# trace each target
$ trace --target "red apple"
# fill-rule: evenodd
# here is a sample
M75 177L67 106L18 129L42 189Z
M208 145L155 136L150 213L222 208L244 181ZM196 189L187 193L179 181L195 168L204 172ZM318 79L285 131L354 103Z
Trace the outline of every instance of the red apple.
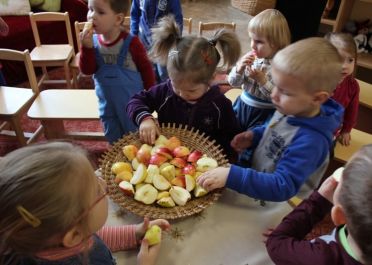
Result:
M176 147L173 151L173 155L176 157L187 157L190 153L190 152L188 148L184 146L178 146L180 147Z
M138 148L134 145L127 145L123 147L122 150L123 153L129 161L131 161L135 158L138 151Z
M196 172L196 170L194 166L190 164L189 164L182 169L182 173L185 174L191 175L193 176Z
M188 155L187 162L195 163L197 160L203 156L203 153L201 151L197 150L196 150L192 152Z
M177 157L173 159L170 161L170 165L171 164L178 168L182 168L186 166L187 165L186 161L182 158Z
M133 197L135 193L134 190L133 185L127 181L122 181L119 183L119 187L123 192L123 193L129 196Z
M185 188L186 187L186 183L185 176L179 176L177 177L176 177L171 180L171 184L177 186Z
M166 147L172 151L177 147L181 145L181 142L177 137L173 136L174 137L170 137L167 142L166 145Z
M167 158L166 157L159 154L155 154L150 157L149 164L160 166L162 164L167 161Z
M165 147L161 147L157 149L156 152L156 153L161 155L165 157L170 160L171 159L173 158L172 151Z
M143 144L138 151L136 155L136 157L139 163L144 163L142 164L148 165L151 155L151 151L152 147L146 144Z

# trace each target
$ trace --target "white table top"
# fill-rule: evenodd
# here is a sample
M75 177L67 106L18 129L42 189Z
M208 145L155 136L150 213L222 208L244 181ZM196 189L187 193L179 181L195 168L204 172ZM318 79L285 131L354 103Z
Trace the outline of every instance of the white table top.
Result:
M172 232L164 235L160 253L157 264L162 265L266 265L273 264L267 254L262 234L266 229L275 227L287 213L291 211L291 207L286 202L280 203L267 203L265 207L260 206L259 202L253 199L230 190L226 189L221 197L217 202L206 209L199 215L192 216L181 219L170 221L172 228ZM117 215L118 206L110 201L109 217L106 225L130 224L135 224L141 222L141 218L128 212L121 216ZM114 255L117 259L118 264L136 264L136 257L139 250L132 250L114 253Z
M19 111L23 106L33 98L34 94L31 88L26 88L10 87L4 86L0 86L0 113L6 115L13 115Z
M94 90L88 89L49 89L41 92L37 98L36 98L28 112L28 116L32 119L46 120L49 119L62 119L66 120L83 119L99 119L98 104L98 100Z

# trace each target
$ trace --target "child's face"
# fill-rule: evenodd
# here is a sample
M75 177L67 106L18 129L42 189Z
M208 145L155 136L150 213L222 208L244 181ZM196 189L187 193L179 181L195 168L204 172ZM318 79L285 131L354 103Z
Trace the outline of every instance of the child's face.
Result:
M272 58L275 53L276 50L272 46L265 37L258 35L252 32L249 32L249 36L251 39L251 48L255 53L258 58L265 58L269 59Z
M90 204L91 208L88 215L88 220L89 229L91 233L95 233L97 231L105 224L108 214L108 204L106 188L107 188L106 184L104 180L100 178L94 177L95 178L97 182L95 186L94 193Z
M109 34L115 29L119 29L123 18L122 13L118 14L113 11L110 5L108 0L88 0L88 8L89 8L87 16L87 20L93 22L93 26L95 33L104 35Z
M352 74L354 71L355 63L355 59L352 54L349 53L343 50L339 49L338 51L339 53L342 57L344 61L343 60L342 71L342 79L343 79L347 76Z
M275 86L271 94L271 99L277 110L284 115L291 115L299 117L312 117L318 114L320 105L315 101L313 93L310 93L301 80L290 75L284 73L272 67L272 75Z
M197 102L197 100L201 98L208 90L209 89L209 85L204 83L195 83L191 81L189 80L191 79L184 77L186 78L171 78L171 81L173 88L174 93L186 101L193 104Z

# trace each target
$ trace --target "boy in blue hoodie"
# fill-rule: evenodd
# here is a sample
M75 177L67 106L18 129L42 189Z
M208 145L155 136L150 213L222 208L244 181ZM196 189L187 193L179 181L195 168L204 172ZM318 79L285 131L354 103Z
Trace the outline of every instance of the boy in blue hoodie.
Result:
M271 201L285 201L295 195L304 198L317 186L328 165L334 131L340 126L343 113L343 107L329 97L341 78L341 60L335 47L320 38L309 38L290 45L277 53L272 61L272 75L275 86L271 95L271 99L277 110L268 124L253 129L236 135L230 144L236 151L241 152L247 148L252 149L251 168L244 168L234 165L230 167L219 167L203 174L197 179L197 183L209 191L218 188L227 187L256 199Z
M130 30L131 34L139 36L146 49L150 50L153 45L151 28L155 26L162 17L173 14L181 32L183 28L183 20L182 9L181 5L180 0L133 0L130 13L131 21L130 26ZM168 77L166 67L159 64L156 64L156 70L158 81L164 82Z

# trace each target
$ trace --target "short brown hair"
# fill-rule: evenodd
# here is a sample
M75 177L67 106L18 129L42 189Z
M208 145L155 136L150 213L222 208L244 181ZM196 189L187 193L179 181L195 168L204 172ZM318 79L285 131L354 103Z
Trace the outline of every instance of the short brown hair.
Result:
M362 255L363 264L372 264L372 191L372 144L363 147L355 154L352 157L346 165L342 177L342 184L339 193L339 201L345 212L348 232L349 231L361 251Z
M0 160L0 256L10 249L15 253L19 253L23 255L31 255L56 244L60 244L64 235L76 221L76 218L90 206L92 195L96 186L92 185L95 175L92 167L84 152L81 148L65 142L51 142L23 147L8 154ZM34 227L25 219L21 215L17 209L19 205L41 221L40 225ZM87 218L81 221L82 227L87 227Z
M282 72L297 78L302 81L302 82L309 92L325 91L330 93L334 90L341 79L342 64L342 60L336 48L328 41L323 38L318 37L314 37L301 40L291 44L277 53L273 58L272 67L277 69Z
M116 13L124 13L122 14L127 15L129 11L130 7L130 1L128 0L107 0L109 3L112 10Z

